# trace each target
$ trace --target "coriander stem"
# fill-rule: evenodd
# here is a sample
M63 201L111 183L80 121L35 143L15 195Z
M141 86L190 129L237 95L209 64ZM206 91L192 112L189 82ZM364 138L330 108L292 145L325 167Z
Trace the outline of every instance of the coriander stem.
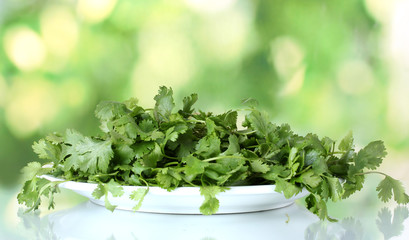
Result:
M388 175L384 173L377 171L367 171L369 172L358 173L354 175L361 175L372 174L373 173L383 175L387 177L388 177Z
M109 176L113 176L117 174L118 172L117 170L116 172L108 174L109 173L105 174L98 174L94 175L94 177L98 177Z
M231 155L229 156L221 156L205 159L201 161L206 162L208 162L220 159L229 158L234 158L247 159L244 157Z
M240 131L238 131L235 133L242 135L248 135L258 132L255 130L247 132Z
M170 159L179 160L179 158L166 155L167 154L163 154L163 156Z
M178 162L169 162L165 164L164 167L166 167L170 165L177 165L180 163Z

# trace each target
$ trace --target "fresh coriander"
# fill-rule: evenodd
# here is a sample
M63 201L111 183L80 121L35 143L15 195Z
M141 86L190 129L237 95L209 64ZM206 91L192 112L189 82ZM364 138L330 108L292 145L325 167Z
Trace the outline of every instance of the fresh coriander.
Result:
M275 190L289 198L306 189L311 193L306 198L306 207L321 219L336 220L329 217L326 204L329 200L336 201L347 198L353 193L362 189L366 174L379 173L385 176L376 189L381 200L387 201L393 198L398 204L408 204L409 197L405 192L401 182L385 174L376 171L386 154L386 150L382 141L374 141L358 151L355 150L352 133L348 133L336 147L336 142L328 137L320 138L316 134L296 135L287 124L277 125L270 122L267 114L256 109L257 103L252 99L247 99L242 102L250 108L240 111L247 111L243 125L244 129L238 129L237 124L238 111L229 111L217 115L196 110L192 107L198 99L196 93L184 98L182 108L176 111L172 88L161 87L155 98L156 103L153 109L143 109L134 98L124 102L102 102L96 108L95 115L100 121L100 128L102 132L100 136L84 136L75 130L67 129L65 134L53 133L33 144L33 150L46 163L31 162L22 170L25 182L18 197L19 203L24 204L31 210L37 209L41 203L41 197L49 198L49 208L54 208L53 195L58 192L58 182L51 182L39 176L49 174L67 181L90 182L99 184L92 195L98 199L104 197L106 208L112 211L117 207L108 202L108 193L118 197L123 195L123 185L146 186L133 192L130 197L135 203L134 211L140 208L150 186L157 186L170 191L178 187L189 186L200 187L200 192L204 197L204 201L200 208L200 212L207 215L217 213L219 206L217 194L228 190L229 186L241 186L271 184L275 186Z

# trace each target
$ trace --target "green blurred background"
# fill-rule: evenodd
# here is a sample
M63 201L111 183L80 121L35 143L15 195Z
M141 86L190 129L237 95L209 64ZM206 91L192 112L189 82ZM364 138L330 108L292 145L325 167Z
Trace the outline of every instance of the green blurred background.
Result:
M74 128L86 134L95 134L99 126L93 115L94 108L100 100L125 100L131 97L138 97L142 106L151 107L159 86L165 85L173 88L177 102L194 91L199 94L198 108L216 113L240 107L241 98L254 97L260 102L260 107L268 112L273 122L290 124L295 131L301 134L312 132L338 140L352 129L358 147L378 138L385 141L389 154L382 169L408 184L409 180L405 173L409 168L407 158L409 150L409 51L408 6L408 1L360 0L339 1L331 0L211 0L162 1L158 0L65 0L57 1L23 0L0 0L0 189L16 189L20 183L19 170L29 161L37 160L31 149L31 143L51 132Z

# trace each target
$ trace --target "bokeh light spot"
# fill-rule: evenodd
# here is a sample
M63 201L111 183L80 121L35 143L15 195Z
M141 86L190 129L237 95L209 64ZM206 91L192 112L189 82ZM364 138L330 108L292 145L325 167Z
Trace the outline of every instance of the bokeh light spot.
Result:
M249 17L245 11L235 8L224 12L221 14L214 14L205 19L204 23L198 29L198 41L203 49L204 55L208 57L212 63L216 62L217 64L222 63L222 64L237 63L243 54L246 44L248 44L250 39L249 33L250 23Z
M7 55L12 62L21 70L26 71L33 70L40 67L43 63L45 59L46 55L46 50L43 41L39 35L35 32L29 28L25 26L16 26L7 30L4 39L4 47Z
M293 75L286 83L284 87L280 93L281 96L291 95L295 95L296 94L300 91L302 87L304 82L305 76L306 67L304 66L300 66L298 70L295 71Z
M364 94L370 90L374 83L374 76L371 68L368 64L361 60L354 59L352 60L348 60L341 64L337 72L337 80L338 84L342 90L346 93L355 95Z
M79 2L78 0L77 10L79 15L83 17L84 20L90 23L97 23L102 21L108 17L111 13L114 8L117 1L115 0L80 0Z
M294 38L287 36L282 36L277 38L272 42L271 47L271 51L273 64L277 72L281 78L281 80L290 80L294 74L299 68L303 61L304 57L304 50L300 45Z
M138 46L140 57L134 68L132 75L133 95L139 97L141 105L149 106L153 103L152 94L156 92L159 86L166 85L175 88L182 85L191 79L195 72L196 67L193 50L190 42L183 33L159 27L153 30L145 31L140 31L140 40Z
M227 9L231 7L236 1L237 0L186 0L187 4L193 9L200 12L205 12L210 13L219 12Z
M51 54L62 57L68 56L72 51L76 45L78 38L78 26L75 18L73 14L67 7L63 6L54 6L49 7L45 9L41 15L40 20L41 32L45 43L47 48Z
M53 119L57 114L59 107L59 99L56 93L56 87L52 84L42 79L30 77L30 79L21 77L15 79L10 89L9 97L5 108L6 122L13 133L19 137L28 137L45 124Z

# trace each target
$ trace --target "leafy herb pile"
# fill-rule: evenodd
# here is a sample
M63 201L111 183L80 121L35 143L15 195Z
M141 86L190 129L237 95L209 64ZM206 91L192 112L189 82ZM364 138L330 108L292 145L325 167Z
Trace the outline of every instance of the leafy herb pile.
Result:
M385 148L382 141L373 141L359 151L355 151L351 132L338 143L328 137L320 138L314 134L303 136L293 133L287 123L279 126L270 122L266 114L257 110L253 100L244 101L249 107L243 110L247 113L241 129L237 127L238 111L230 111L217 115L200 111L195 111L192 107L199 97L195 94L183 98L183 108L176 112L172 89L161 87L155 97L156 103L153 109L145 109L138 105L136 99L131 99L122 103L118 102L102 102L97 107L95 113L101 123L100 127L103 133L99 136L89 137L70 129L63 134L54 133L34 143L33 148L40 158L48 161L42 164L38 162L30 162L23 170L25 183L18 197L19 203L24 204L31 210L37 209L41 203L42 195L49 199L49 209L54 207L53 195L58 192L58 182L52 182L38 176L47 174L67 180L99 183L92 195L98 199L104 197L106 208L113 211L116 206L111 205L107 197L109 192L114 196L121 196L123 192L122 185L143 186L158 186L169 191L182 186L191 186L200 187L200 191L205 199L199 210L204 214L209 215L217 212L219 205L217 194L228 190L228 186L261 185L267 184L275 185L275 191L282 193L287 199L306 189L311 193L305 199L307 208L321 219L335 220L328 216L326 202L330 200L335 201L346 198L363 187L366 173L380 173L372 171L379 167L386 154ZM385 176L376 189L381 200L386 202L393 197L397 203L404 204L409 203L409 198L400 182L381 172ZM139 208L149 188L141 188L130 196L135 202L135 211Z

